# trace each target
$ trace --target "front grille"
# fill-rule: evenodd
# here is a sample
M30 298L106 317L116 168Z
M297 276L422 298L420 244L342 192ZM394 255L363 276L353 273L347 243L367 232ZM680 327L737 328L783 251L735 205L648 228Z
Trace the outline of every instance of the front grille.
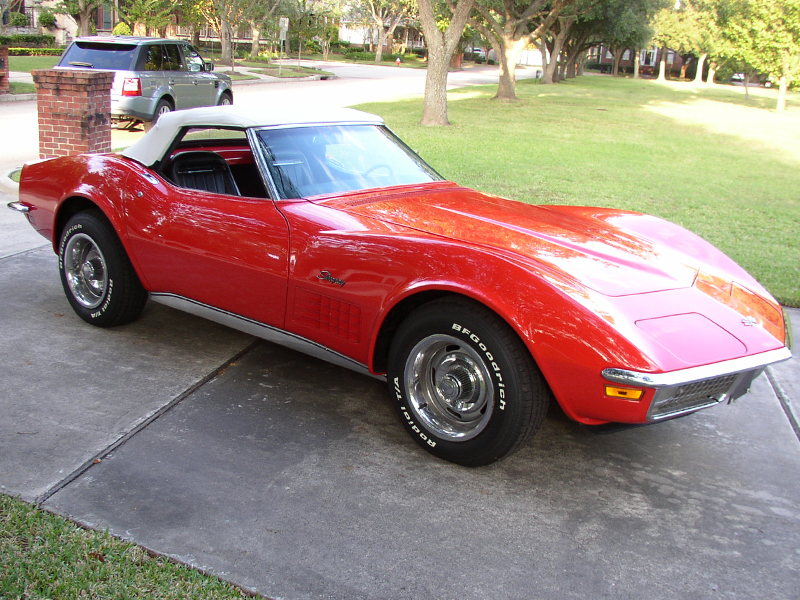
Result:
M730 390L739 374L736 373L720 377L660 390L657 394L650 411L650 418L656 419L703 408L717 403L724 399L726 393Z

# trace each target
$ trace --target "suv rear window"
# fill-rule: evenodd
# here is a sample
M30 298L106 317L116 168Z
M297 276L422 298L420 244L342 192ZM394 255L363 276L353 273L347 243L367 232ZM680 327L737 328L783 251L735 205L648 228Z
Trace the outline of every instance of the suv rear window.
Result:
M134 44L106 44L94 42L76 42L70 46L60 61L58 66L86 67L105 70L134 70L133 63L138 46Z

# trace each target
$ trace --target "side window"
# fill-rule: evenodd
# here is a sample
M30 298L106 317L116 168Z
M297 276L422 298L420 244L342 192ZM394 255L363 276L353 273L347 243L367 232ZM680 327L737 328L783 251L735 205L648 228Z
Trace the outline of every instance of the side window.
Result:
M144 69L146 71L160 71L164 69L163 65L163 46L159 45L153 45L147 47L146 59Z
M191 127L183 131L170 159L162 169L163 174L179 187L204 190L209 192L255 198L268 198L269 196L262 180L244 130L213 127Z
M204 61L196 50L192 46L184 45L183 48L185 58L188 66L188 70L192 72L200 72L204 70Z
M178 47L174 44L169 44L164 46L165 56L164 70L175 71L180 71L184 70L183 63Z

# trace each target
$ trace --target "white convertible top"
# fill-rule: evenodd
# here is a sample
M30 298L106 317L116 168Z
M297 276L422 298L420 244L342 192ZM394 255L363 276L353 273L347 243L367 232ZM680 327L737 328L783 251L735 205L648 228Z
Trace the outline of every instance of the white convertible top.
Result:
M358 123L383 124L383 120L378 116L348 108L244 108L228 105L176 111L163 115L149 132L133 145L121 152L122 155L137 161L146 166L151 166L163 156L182 127L192 126L234 127L238 128L269 127L289 125L338 124Z

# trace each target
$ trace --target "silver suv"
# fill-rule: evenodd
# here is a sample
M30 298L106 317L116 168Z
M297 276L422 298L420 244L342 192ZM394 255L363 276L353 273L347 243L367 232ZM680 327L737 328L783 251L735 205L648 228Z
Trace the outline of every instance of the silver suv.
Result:
M63 68L87 68L116 71L111 93L111 120L153 123L161 115L173 110L233 103L230 77L212 72L213 64L205 62L194 47L186 41L166 39L123 36L76 38L65 51L56 67Z

